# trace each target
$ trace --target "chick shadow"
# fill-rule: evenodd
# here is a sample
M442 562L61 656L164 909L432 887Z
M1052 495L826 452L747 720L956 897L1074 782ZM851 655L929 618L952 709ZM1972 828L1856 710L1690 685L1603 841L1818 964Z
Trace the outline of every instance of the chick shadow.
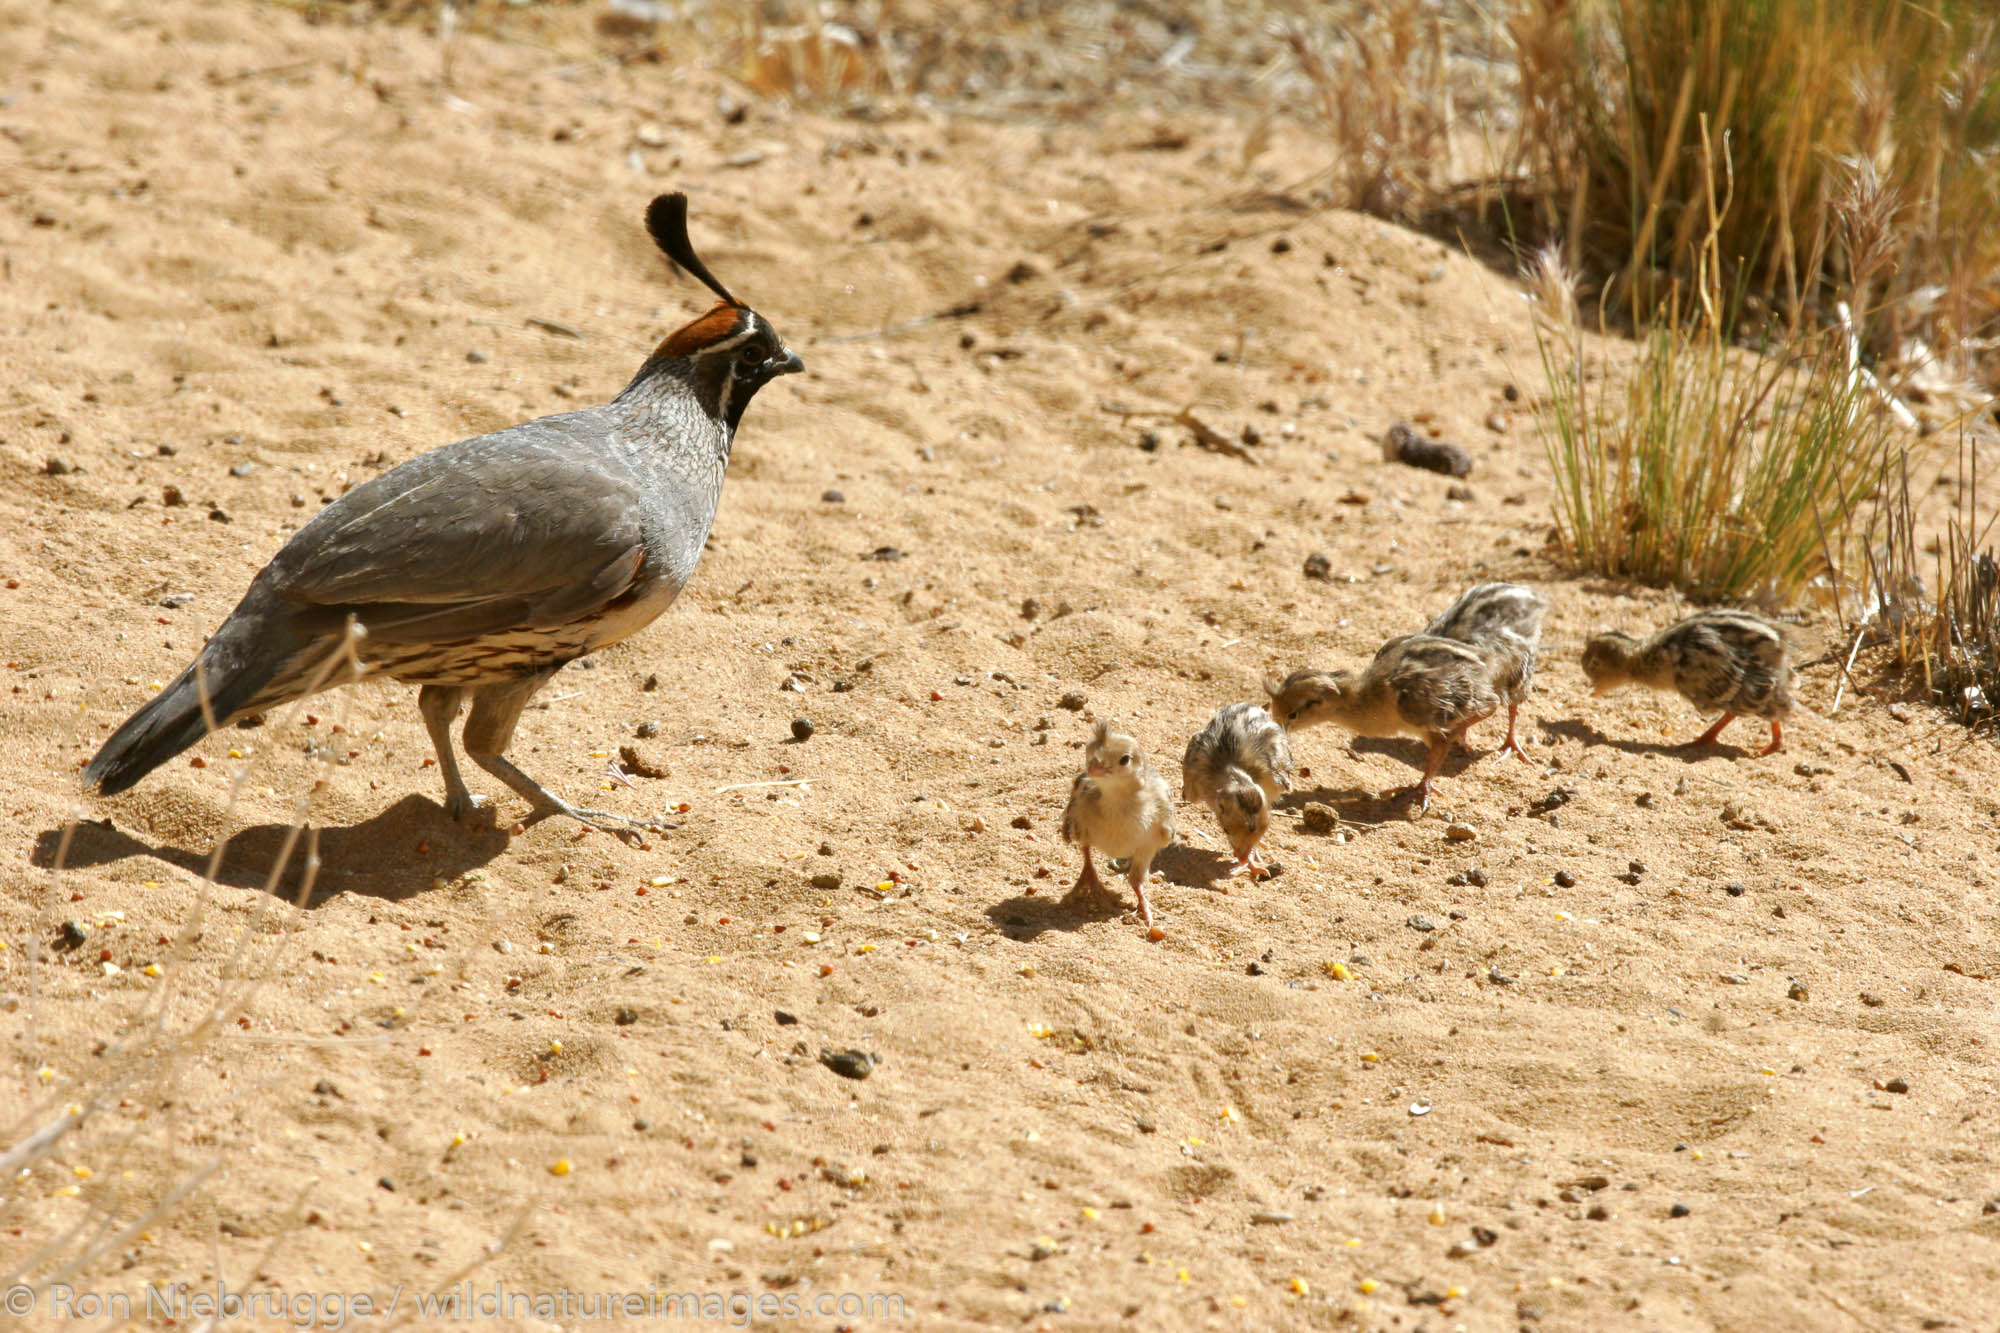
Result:
M1408 802L1391 791L1388 795L1357 787L1333 788L1321 786L1309 789L1296 788L1284 795L1276 804L1276 809L1295 814L1314 804L1330 806L1340 818L1341 826L1358 833L1382 822Z
M1579 719L1541 720L1538 725L1544 736L1577 741L1588 747L1603 745L1627 754L1664 756L1690 764L1713 758L1738 758L1753 754L1752 750L1721 740L1702 745L1685 742L1661 742L1636 740L1608 736Z
M215 881L229 887L269 891L277 898L296 903L303 887L309 851L316 850L319 863L305 906L316 906L344 891L389 901L404 901L493 860L508 845L509 835L499 827L469 828L453 821L437 803L412 794L370 819L352 826L298 831L290 824L265 824L243 829L230 837L215 871ZM61 826L39 832L31 856L32 864L53 869L60 853L62 867L72 869L109 865L135 857L151 857L200 876L207 873L211 855L163 844L151 845L103 820L77 823L65 851ZM428 842L430 851L420 854L414 850L419 841ZM387 848L409 849L405 855L384 855Z
M1117 920L1136 909L1136 903L1125 888L1122 878L1113 876L1101 891L1068 898L1066 887L1053 895L1017 895L985 908L985 915L1008 939L1030 944L1043 934L1053 931L1073 932L1092 923Z

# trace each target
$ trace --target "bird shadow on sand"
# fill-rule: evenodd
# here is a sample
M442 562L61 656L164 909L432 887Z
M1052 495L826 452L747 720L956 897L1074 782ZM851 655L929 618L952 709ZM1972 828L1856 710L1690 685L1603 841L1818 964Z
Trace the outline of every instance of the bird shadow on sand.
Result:
M1048 931L1074 931L1093 922L1112 921L1136 912L1136 905L1119 876L1108 880L1102 890L1069 897L1067 888L1051 895L1018 895L987 907L984 914L1008 938L1018 942L1031 942Z
M509 844L509 834L496 827L469 827L455 823L437 803L412 794L369 820L350 826L300 831L295 838L292 824L265 824L248 827L231 836L214 874L217 882L230 887L268 891L286 901L297 901L309 851L315 851L320 862L306 906L316 906L342 891L390 901L403 901L492 860ZM211 852L147 843L103 820L78 823L62 858L65 869L105 866L136 857L151 857L201 876L207 873ZM62 827L38 833L31 861L42 868L54 867L63 839ZM419 842L428 843L428 852L416 852Z
M1317 804L1329 806L1337 813L1343 825L1359 831L1397 817L1408 803L1397 788L1385 794L1356 787L1337 788L1321 787L1294 789L1280 799L1276 807L1279 811L1299 812L1309 805Z
M1703 745L1695 745L1685 742L1648 742L1607 736L1581 720L1564 719L1539 722L1540 728L1545 735L1578 741L1587 746L1605 745L1628 754L1666 756L1690 764L1713 758L1739 758L1754 754L1752 750L1721 740Z

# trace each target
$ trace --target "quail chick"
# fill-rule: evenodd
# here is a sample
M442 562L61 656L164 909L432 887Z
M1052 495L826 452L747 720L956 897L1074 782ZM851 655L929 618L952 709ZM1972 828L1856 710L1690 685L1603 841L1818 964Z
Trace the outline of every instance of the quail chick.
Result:
M1720 718L1689 746L1701 746L1716 741L1724 727L1741 714L1763 718L1770 722L1771 741L1759 754L1767 755L1782 749L1782 721L1791 711L1789 644L1783 627L1758 616L1737 610L1704 611L1672 624L1643 641L1611 631L1591 638L1584 651L1581 664L1597 696L1627 684L1677 691L1703 712L1721 709Z
M1153 859L1176 835L1174 808L1166 781L1146 760L1137 740L1099 720L1085 749L1085 770L1075 778L1062 823L1063 839L1082 848L1083 868L1065 901L1104 890L1093 863L1093 849L1128 861L1127 878L1146 926L1152 929L1153 921L1144 886Z
M1492 683L1508 707L1508 728L1501 752L1511 751L1526 762L1529 758L1515 737L1518 708L1527 696L1536 668L1542 622L1548 610L1548 601L1538 592L1522 585L1495 582L1474 586L1425 628L1426 634L1466 643L1482 654L1490 666Z
M1462 741L1466 729L1496 713L1502 700L1493 684L1488 663L1471 645L1428 634L1411 634L1387 641L1364 672L1299 670L1282 681L1265 680L1272 715L1289 731L1335 721L1361 736L1382 738L1412 733L1425 739L1429 751L1423 779L1405 791L1421 814L1428 806L1431 787L1452 744Z
M1229 873L1261 877L1269 873L1256 851L1270 825L1272 806L1293 785L1295 774L1287 735L1263 707L1239 702L1218 710L1208 725L1189 742L1183 761L1183 798L1206 804L1213 811L1239 863Z

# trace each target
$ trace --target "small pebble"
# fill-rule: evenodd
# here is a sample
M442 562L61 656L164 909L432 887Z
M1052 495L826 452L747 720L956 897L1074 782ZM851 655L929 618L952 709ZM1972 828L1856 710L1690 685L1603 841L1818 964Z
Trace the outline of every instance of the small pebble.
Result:
M1881 996L1868 992L1861 992L1859 998L1862 1004L1867 1007L1882 1007L1886 1002Z
M487 354L477 347L466 350L465 358L468 363L475 364L486 364L489 359Z
M1578 881L1574 874L1566 870L1556 870L1553 876L1554 883L1559 887L1567 888L1575 886Z
M841 1077L856 1080L866 1079L873 1071L878 1058L871 1053L858 1049L822 1050L818 1061Z
M1161 444L1161 437L1157 431L1147 430L1140 433L1137 446L1143 451L1151 453L1157 451Z
M790 725L791 734L794 740L801 742L809 740L815 732L815 726L808 718L800 717L793 720Z
M821 502L829 504L839 504L844 503L845 497L843 492L837 489L826 489L821 496Z
M636 1023L639 1017L638 1013L630 1008L621 1008L615 1013L614 1023L619 1026L630 1026Z
M1447 826L1444 837L1450 842L1470 842L1477 838L1477 833L1471 826L1461 823L1454 823Z
M1304 561L1303 572L1305 577L1319 581L1331 581L1331 565L1329 557L1325 553L1315 552L1308 555Z
M1319 803L1312 803L1305 807L1301 817L1301 826L1304 831L1313 834L1326 835L1334 832L1339 823L1339 815L1332 807Z
M811 876L810 881L811 887L823 890L834 890L839 888L842 882L842 875L838 872L818 872Z
M75 470L73 464L62 458L53 456L46 459L42 470L47 475L56 476L67 475Z
M775 1010L774 1015L775 1022L781 1026L789 1026L796 1025L799 1021L795 1015L783 1010Z
M1246 975L1253 976L1261 976L1265 974L1265 970L1261 963L1254 960L1245 966Z
M1412 915L1406 919L1406 925L1411 929L1420 933L1430 933L1437 929L1436 925L1430 918L1420 915Z
M1691 1215L1691 1210L1687 1205L1677 1202L1670 1207L1669 1214L1671 1218L1682 1218Z
M1446 492L1446 499L1463 502L1471 502L1476 498L1474 490L1470 487L1461 483L1450 486Z
M648 739L655 738L660 734L661 728L659 722L650 720L637 725L634 733L637 738Z
M231 466L228 471L232 478L242 478L250 476L256 469L256 465L252 463L241 463Z
M64 947L72 949L82 946L87 939L89 933L86 927L74 920L66 920L61 924L60 931Z
M1729 897L1743 897L1747 891L1746 886L1740 883L1731 882L1725 886L1725 891Z
M1464 872L1466 883L1476 887L1485 887L1489 882L1487 873L1481 867L1475 866L1469 868Z
M1882 1086L1885 1091L1896 1094L1907 1094L1910 1090L1910 1086L1906 1079L1899 1077L1887 1080Z
M1072 712L1081 711L1087 704L1086 696L1082 692L1073 690L1063 693L1058 702L1058 706Z
M1803 1002L1809 1000L1809 990L1804 984L1794 979L1790 983L1788 989L1788 998L1794 1001Z

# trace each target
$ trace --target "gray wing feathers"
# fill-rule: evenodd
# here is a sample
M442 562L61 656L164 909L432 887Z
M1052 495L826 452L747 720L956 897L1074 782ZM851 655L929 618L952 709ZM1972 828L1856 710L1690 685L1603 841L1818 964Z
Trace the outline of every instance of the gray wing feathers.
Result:
M629 589L644 558L637 482L602 445L610 424L581 412L530 423L440 449L344 495L300 531L266 571L272 593L314 628L337 626L350 613L361 619L371 636L398 642L443 641L512 629L560 625L587 616ZM423 533L421 549L392 540L390 533ZM476 475L476 488L461 484Z

